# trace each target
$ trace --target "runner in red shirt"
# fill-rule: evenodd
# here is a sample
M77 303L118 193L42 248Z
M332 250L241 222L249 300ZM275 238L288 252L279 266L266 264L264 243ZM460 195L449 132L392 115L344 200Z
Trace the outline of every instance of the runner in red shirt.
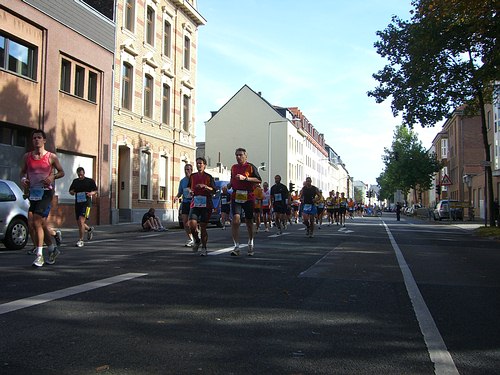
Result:
M207 227L213 207L212 197L216 189L213 177L209 174L204 172L207 163L204 157L198 157L196 160L197 172L190 175L187 187L190 189L192 196L188 218L188 224L194 239L193 252L197 252L201 243L202 247L201 256L207 256L207 246L208 236ZM201 230L201 241L198 234L198 222Z
M254 235L253 224L254 202L255 198L253 192L256 183L261 183L261 178L258 172L258 168L252 164L247 162L247 151L243 148L238 148L235 152L237 163L231 167L231 180L228 187L233 189L231 205L233 214L232 227L232 235L234 243L234 248L230 256L240 256L239 230L242 212L245 216L245 220L249 237L248 242L248 256L254 256Z

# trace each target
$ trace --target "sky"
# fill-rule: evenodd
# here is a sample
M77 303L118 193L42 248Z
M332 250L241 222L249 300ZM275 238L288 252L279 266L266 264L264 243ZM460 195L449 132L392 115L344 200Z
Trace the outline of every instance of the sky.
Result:
M208 23L198 29L196 119L197 142L205 141L205 123L210 117L210 111L218 111L245 83L271 104L284 107L298 107L319 132L325 134L325 141L338 153L352 178L374 185L384 166L382 160L384 147L391 148L395 127L401 123L401 119L393 117L389 101L379 104L365 93L378 85L372 74L384 68L385 62L377 53L373 45L378 39L376 32L384 29L390 24L393 14L405 19L410 19L410 0L316 0L308 2L301 0L198 0L198 10ZM428 148L441 126L428 129L414 127L424 147Z

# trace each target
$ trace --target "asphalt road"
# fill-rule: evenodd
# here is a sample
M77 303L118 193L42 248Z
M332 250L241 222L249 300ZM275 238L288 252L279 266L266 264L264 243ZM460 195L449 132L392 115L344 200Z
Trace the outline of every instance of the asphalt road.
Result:
M184 238L181 230L158 233L97 231L95 238L80 249L73 247L71 235L67 235L56 265L35 269L31 267L32 257L22 252L0 251L0 374L413 374L499 374L500 364L500 243L481 239L455 226L407 219L397 223L391 214L378 218L358 218L348 222L346 228L325 225L311 238L306 238L303 225L292 225L282 234L259 232L255 242L255 257L247 257L245 247L240 257L231 257L230 230L209 229L209 257L199 257L183 246ZM241 226L242 242L246 242L245 228Z

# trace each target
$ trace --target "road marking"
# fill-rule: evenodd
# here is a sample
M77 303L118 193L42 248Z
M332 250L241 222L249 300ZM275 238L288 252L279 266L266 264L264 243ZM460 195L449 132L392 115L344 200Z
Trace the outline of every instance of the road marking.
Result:
M63 298L80 293L107 286L147 275L147 273L128 273L120 275L72 287L47 293L10 302L0 305L0 315L25 308L26 308Z
M208 252L207 255L218 255L224 253L230 252L230 251L234 250L234 246L230 246L232 247L229 247L213 251ZM240 244L239 249L241 249L246 247L249 245L244 244Z
M389 228L385 222L383 223L393 248L400 268L403 275L405 285L412 304L432 362L434 363L435 370L434 371L436 375L458 375L459 373L442 337L414 279L407 263Z

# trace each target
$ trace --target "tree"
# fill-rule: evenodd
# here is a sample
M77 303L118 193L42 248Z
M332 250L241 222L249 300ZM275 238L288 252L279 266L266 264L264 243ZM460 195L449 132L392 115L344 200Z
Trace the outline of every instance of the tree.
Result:
M424 127L433 126L444 118L448 117L455 108L463 104L470 115L480 114L482 123L482 134L485 152L485 161L489 164L491 158L487 135L485 104L492 102L495 80L499 79L500 52L496 42L500 29L497 0L412 0L413 9L411 21L404 21L397 17L393 17L392 21L385 30L376 32L381 39L374 44L378 54L388 60L388 65L372 76L379 82L379 86L367 93L379 103L392 97L391 105L392 111L395 116L402 112L403 124L411 128L417 123ZM490 225L494 225L493 210L493 188L491 167L487 165L485 169L488 179Z
M382 191L381 195L385 198L397 190L402 190L406 196L412 188L414 192L414 202L418 201L416 193L428 190L432 187L432 178L435 172L440 171L441 165L433 155L429 155L414 132L406 127L402 125L395 128L391 149L384 148L383 160L385 165L384 171L377 180Z

